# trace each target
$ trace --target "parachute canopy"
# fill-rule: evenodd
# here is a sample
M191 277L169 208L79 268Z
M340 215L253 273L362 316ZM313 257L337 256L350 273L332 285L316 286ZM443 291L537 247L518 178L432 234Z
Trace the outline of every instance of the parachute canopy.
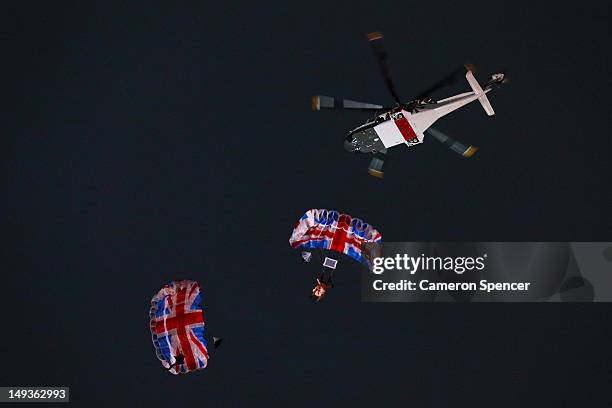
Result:
M185 373L206 368L208 360L208 354L207 343L204 336L205 328L203 313L200 306L201 296L199 284L195 281L187 280L169 282L151 299L150 320L150 326L153 343L156 351L156 355L166 369L173 374Z
M310 209L302 216L296 224L289 242L292 247L304 249L319 248L343 253L354 259L371 267L371 261L380 251L382 236L375 228L359 219L346 214L341 214L337 211L322 209Z

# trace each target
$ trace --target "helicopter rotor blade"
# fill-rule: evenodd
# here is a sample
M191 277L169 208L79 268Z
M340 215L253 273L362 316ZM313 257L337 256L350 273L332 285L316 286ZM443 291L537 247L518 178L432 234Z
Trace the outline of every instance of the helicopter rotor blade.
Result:
M462 156L467 158L471 157L475 154L479 147L471 146L467 147L462 143L454 139L440 131L430 126L425 132L426 132L458 154Z
M312 111L327 110L345 110L368 111L380 111L386 109L381 105L361 102L327 96L317 95L312 97L311 102Z
M384 161L383 159L378 157L374 157L371 161L368 168L368 171L371 176L376 177L381 179L384 177L384 173L383 169Z
M386 82L388 88L395 102L399 104L401 103L400 98L396 90L392 77L388 56L384 48L383 41L383 35L379 32L373 32L368 34L367 35L368 39L376 57Z
M453 85L461 79L464 78L466 69L469 71L475 71L475 67L469 63L464 66L460 67L456 69L447 76L433 84L428 88L419 94L413 99L418 100L424 100L432 94L440 90Z

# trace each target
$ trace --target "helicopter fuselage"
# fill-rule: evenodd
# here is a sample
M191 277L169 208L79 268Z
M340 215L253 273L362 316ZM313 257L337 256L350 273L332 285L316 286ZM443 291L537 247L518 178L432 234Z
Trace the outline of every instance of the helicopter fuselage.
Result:
M347 151L357 153L386 153L387 149L403 143L409 147L423 143L425 131L440 118L474 101L491 90L488 86L482 93L474 92L468 92L460 94L432 103L425 103L418 100L405 105L400 105L391 110L375 116L351 131L345 139L344 146Z

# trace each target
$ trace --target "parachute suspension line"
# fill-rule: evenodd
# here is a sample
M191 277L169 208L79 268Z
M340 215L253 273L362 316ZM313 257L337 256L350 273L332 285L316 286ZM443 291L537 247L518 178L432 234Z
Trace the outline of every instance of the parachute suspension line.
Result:
M328 268L323 264L321 266L320 277L321 275L321 280L325 280L325 276ZM318 249L322 259L325 259L326 257L325 253L321 247L320 247L316 249ZM329 275L329 280L331 280L332 279L334 270L332 269L331 268ZM324 229L321 229L316 237L316 238L320 238L323 233ZM331 228L333 226L329 225L330 229Z
M323 233L325 229L323 228L321 228L317 235L316 234L315 238L320 238ZM321 257L325 257L325 254L322 248L320 247L316 248L318 249L321 256ZM323 271L325 267L323 265L322 269Z
M332 280L335 269L328 268L324 265L322 263L320 271L320 280L324 283L330 283Z

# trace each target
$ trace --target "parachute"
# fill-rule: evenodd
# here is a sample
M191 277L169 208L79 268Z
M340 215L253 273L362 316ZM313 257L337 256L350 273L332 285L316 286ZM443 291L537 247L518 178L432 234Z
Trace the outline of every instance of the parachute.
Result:
M289 241L292 247L306 250L311 249L317 249L336 251L342 253L371 268L372 259L380 254L382 240L382 236L375 228L361 220L346 214L341 214L337 211L322 209L309 209L297 222Z
M163 287L151 300L150 317L150 328L153 342L157 356L166 370L173 374L185 373L206 368L208 361L208 352L207 343L204 336L205 328L203 313L200 305L201 299L200 288L198 282L189 280L171 282Z

